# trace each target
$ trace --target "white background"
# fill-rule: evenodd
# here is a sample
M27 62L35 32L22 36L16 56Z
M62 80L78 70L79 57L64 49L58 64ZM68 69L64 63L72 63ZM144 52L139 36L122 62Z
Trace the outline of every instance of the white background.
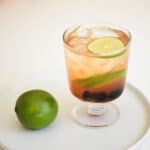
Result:
M109 23L118 24L127 28L132 32L132 39L130 57L128 76L128 80L136 86L150 99L150 40L149 36L150 32L150 0L25 0L4 0L0 2L0 78L0 90L11 85L17 80L23 78L28 75L37 74L41 72L46 74L51 72L57 76L65 77L65 68L62 39L62 32L69 26L75 24L94 24ZM145 142L142 150L150 150L150 136L149 139Z

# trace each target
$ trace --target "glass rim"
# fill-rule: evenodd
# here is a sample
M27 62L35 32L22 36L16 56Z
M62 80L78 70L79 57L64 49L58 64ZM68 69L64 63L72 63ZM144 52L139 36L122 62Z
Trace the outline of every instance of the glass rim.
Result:
M118 28L118 31L121 31L127 35L129 40L128 40L127 44L122 47L122 48L116 50L122 51L120 50L125 50L125 52L128 48L131 42L132 38L131 32L127 29L121 26L108 24L100 25L102 24L97 25L99 24L95 25L96 24L92 25L94 24L90 25L87 24L83 25L74 25L67 28L65 30L63 33L62 39L63 37L63 43L68 47L70 51L76 54L83 56L91 57L95 57L99 58L108 59L100 56L100 55L90 53L92 54L88 55L90 54L86 54L80 53L74 50L76 48L71 47L66 41L65 38L66 34L69 30L70 29L82 28L83 26L83 28L87 26L91 28L97 27L103 29L107 29L105 30L112 29L117 30Z

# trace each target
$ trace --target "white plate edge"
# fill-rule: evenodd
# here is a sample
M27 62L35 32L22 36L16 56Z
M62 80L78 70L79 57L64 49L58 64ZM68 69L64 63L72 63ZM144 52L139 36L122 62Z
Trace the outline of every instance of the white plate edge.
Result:
M137 148L143 145L144 141L147 141L145 140L149 137L147 136L150 136L150 125L149 123L149 127L143 136L138 140L137 141L137 142L127 149L130 150L137 150ZM149 102L147 97L145 96L143 92L132 83L128 81L127 84L127 86L131 87L133 89L139 93L147 102L149 105L149 109L150 107L150 102Z

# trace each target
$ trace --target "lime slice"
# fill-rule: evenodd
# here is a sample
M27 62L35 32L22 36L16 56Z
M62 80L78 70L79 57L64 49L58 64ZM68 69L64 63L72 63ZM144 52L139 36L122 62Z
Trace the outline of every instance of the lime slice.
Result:
M125 77L126 74L126 70L119 70L121 71L113 72L109 72L105 74L97 74L89 77L73 80L76 82L74 83L80 84L85 87L88 88L94 87L100 84L105 84L114 80L115 80Z
M118 56L124 53L125 51L124 46L125 46L123 42L117 38L115 37L102 37L104 38L99 38L92 41L88 44L88 48L89 52L90 52L97 55L98 56L105 58L109 58Z

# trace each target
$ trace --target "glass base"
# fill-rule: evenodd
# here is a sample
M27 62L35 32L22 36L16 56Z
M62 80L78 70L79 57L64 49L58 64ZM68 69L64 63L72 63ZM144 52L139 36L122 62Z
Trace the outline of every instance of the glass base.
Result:
M119 116L119 111L116 105L111 103L104 104L92 103L93 104L88 104L78 105L73 108L73 115L76 121L82 125L94 127L106 126L110 125L114 123L118 120Z

